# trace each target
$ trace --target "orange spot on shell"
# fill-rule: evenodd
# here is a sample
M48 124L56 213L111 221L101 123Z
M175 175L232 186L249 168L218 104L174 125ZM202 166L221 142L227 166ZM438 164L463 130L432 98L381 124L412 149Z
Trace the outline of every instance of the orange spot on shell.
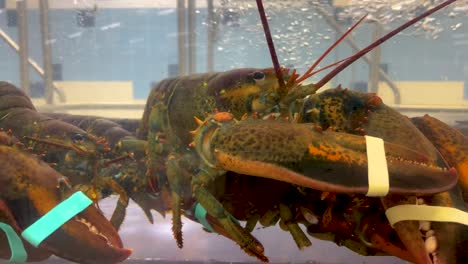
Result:
M232 114L227 112L217 112L213 117L214 120L218 122L224 122L233 120L234 118Z
M382 99L378 96L377 95L373 95L368 99L367 104L369 107L373 108L377 107L383 103Z
M336 150L335 154L332 154L328 151L327 151L326 147L320 146L321 147L316 147L311 144L308 145L309 154L322 157L326 159L328 161L338 161L343 159L343 158Z

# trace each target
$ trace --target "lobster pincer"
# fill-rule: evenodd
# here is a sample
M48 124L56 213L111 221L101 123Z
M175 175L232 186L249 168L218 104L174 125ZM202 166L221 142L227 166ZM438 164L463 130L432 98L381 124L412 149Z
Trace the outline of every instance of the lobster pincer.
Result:
M246 119L238 122L228 113L222 112L207 118L203 124L195 131L195 144L197 152L206 165L214 169L261 177L270 178L317 190L344 193L361 193L366 194L368 190L368 164L366 154L366 137L351 134L328 131L317 131L312 124L294 124L288 122L273 120ZM456 184L458 175L455 169L438 167L429 163L423 163L428 160L427 156L397 144L385 143L385 154L388 161L389 183L390 193L407 194L431 194L446 191ZM420 186L419 181L427 182L425 186Z
M417 212L422 204L426 205L444 207L443 211L451 211L456 208L467 212L459 188L464 189L465 180L463 167L466 162L466 140L462 135L441 122L436 122L427 118L411 120L385 105L377 95L342 89L330 89L330 90L304 98L299 109L297 121L302 122L314 122L320 124L321 128L325 130L332 127L336 131L359 135L365 134L383 139L386 143L385 149L400 160L412 161L413 165L402 163L401 169L418 167L441 168L448 173L438 175L439 180L448 180L454 173L458 174L458 184L444 190L437 190L431 187L428 193L419 192L400 194L392 194L382 197L383 210L396 210L391 208L406 208L406 206L416 206L411 212ZM456 238L466 235L466 227L461 227L456 223L449 223L434 219L421 221L421 215L418 214L411 218L392 224L409 253L411 253L415 263L447 263L457 259L456 255L463 251L459 245L467 238ZM423 154L409 159L386 147L388 143L406 147ZM426 186L433 181L420 176L416 172L408 170L409 174L405 178L411 178L410 174L414 175L414 183ZM399 216L409 214L400 211ZM433 211L433 215L441 214Z
M468 166L468 139L457 130L439 120L428 115L410 119L416 126L431 142L441 154L446 162L450 165L455 167L459 174L458 185L446 192L440 193L433 196L424 198L425 203L435 206L439 206L458 209L467 212L468 190L467 186ZM468 251L466 247L468 243L468 229L466 224L464 225L458 222L425 221L426 229L426 233L433 229L434 236L432 238L432 252L429 252L432 258L434 263L459 263L468 257Z
M239 121L235 120L230 113L222 112L209 116L194 132L194 146L203 163L198 174L192 180L193 194L199 203L204 206L210 215L217 218L231 237L241 245L256 245L230 217L223 207L205 187L215 179L228 171L240 174L268 178L320 191L351 194L358 193L365 194L369 191L368 170L368 162L366 154L366 137L344 133L317 130L314 124L296 124L278 120L264 120L249 118ZM456 184L458 176L454 169L438 167L428 162L430 157L397 144L385 143L385 157L388 162L389 194L419 195L424 194L429 195L448 190ZM421 187L420 180L428 183Z
M63 202L73 195L66 182L66 178L43 162L38 160L31 155L19 149L6 145L0 145L0 165L2 169L0 173L0 198L6 206L0 207L2 215L10 215L7 222L16 227L18 232L23 232ZM131 250L125 249L116 231L98 209L91 205L60 226L48 236L38 243L38 249L66 259L82 263L114 263L122 261L131 254Z

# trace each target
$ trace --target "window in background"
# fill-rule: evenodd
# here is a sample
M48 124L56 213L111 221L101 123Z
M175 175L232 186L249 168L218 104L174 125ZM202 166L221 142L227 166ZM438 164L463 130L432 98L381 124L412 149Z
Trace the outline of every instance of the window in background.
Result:
M52 79L55 81L59 81L63 80L63 65L60 63L56 63L58 64L52 64L53 74Z
M17 14L16 9L8 9L6 14L7 16L7 26L10 27L16 27L17 25Z
M93 11L85 10L79 10L76 15L76 21L78 26L81 27L85 28L90 27L94 27L95 25L95 15Z

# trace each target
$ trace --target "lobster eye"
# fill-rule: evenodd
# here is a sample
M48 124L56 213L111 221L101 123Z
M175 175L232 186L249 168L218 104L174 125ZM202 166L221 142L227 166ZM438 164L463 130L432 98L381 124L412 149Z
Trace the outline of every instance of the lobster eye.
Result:
M258 72L254 72L253 75L253 77L255 81L261 81L265 79L265 74L262 72L256 71Z
M80 143L84 141L84 139L83 135L82 135L78 133L74 134L72 136L72 141L75 143Z

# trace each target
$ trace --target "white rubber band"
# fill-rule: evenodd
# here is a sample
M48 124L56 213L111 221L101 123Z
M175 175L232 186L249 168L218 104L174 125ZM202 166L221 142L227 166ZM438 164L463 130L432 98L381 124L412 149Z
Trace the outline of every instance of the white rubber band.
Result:
M426 221L447 222L452 222L461 224L468 225L468 213L459 209L450 207L437 206L421 205L414 205L406 204L393 207L386 210L386 216L392 227L396 223L401 221L412 220Z
M384 141L380 138L373 137L369 136L365 136L366 142L367 155L368 165L368 181L369 187L368 191L366 195L369 196L379 197L386 196L389 191L389 177L386 157L385 154Z

